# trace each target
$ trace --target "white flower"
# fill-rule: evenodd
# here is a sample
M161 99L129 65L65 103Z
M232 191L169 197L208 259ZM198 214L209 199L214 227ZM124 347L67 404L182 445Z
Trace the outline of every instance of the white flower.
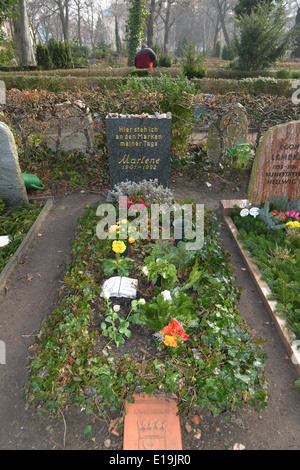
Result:
M141 298L138 300L139 304L145 304L146 302L144 298Z
M169 292L169 290L165 290L160 293L163 295L164 300L171 300L170 290Z

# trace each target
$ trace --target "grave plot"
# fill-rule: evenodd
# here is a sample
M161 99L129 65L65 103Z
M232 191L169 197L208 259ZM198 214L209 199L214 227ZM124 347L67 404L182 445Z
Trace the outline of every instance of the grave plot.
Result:
M117 237L101 239L97 227L102 220L97 213L98 207L88 207L79 222L77 237L73 242L61 297L48 322L44 324L37 343L30 349L30 388L26 397L29 402L44 405L53 411L74 402L86 410L103 413L108 409L116 407L123 409L136 396L152 395L157 398L174 399L180 412L192 406L206 407L215 413L247 403L260 409L266 406L266 380L264 374L265 357L258 340L254 341L249 327L242 322L238 309L239 292L234 285L234 279L228 257L219 246L218 228L213 215L205 214L204 246L196 250L186 250L187 239L175 243L173 233L166 239L149 237L130 241L127 254L123 255L130 237L122 239L122 225L127 226L119 216L119 203L108 204L116 213L116 223L106 225L109 233L119 232ZM102 297L102 287L107 280L114 277L136 279L136 298ZM142 445L149 443L150 435L143 432L140 437ZM150 202L144 200L147 214L151 212ZM165 437L153 430L159 442ZM142 190L138 197L143 200Z
M255 282L262 298L297 370L300 375L300 360L299 347L300 343L299 262L300 232L300 201L299 197L300 153L300 121L294 121L289 123L270 128L263 138L257 150L253 166L248 190L249 200L242 200L222 201L223 210L226 223L235 240Z

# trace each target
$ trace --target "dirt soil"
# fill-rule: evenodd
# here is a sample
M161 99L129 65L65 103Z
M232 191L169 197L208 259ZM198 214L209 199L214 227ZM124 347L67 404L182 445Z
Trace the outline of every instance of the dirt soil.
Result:
M96 415L87 415L84 410L74 406L50 416L43 408L28 407L23 400L27 385L28 364L27 359L28 347L35 343L35 336L39 331L43 320L47 319L55 307L59 289L64 276L66 258L70 249L70 240L74 237L78 219L86 205L105 201L106 192L101 193L82 191L74 194L54 195L54 205L40 232L35 238L10 278L5 293L0 296L0 339L6 344L6 364L0 364L0 450L102 450L111 451L122 450L122 430L112 432L109 426L112 420L119 418L120 409L104 419ZM180 416L183 447L184 451L199 450L230 450L235 449L258 450L300 450L300 391L295 389L293 385L298 376L294 367L276 330L227 228L224 224L221 229L222 247L232 254L231 261L236 273L238 286L243 286L240 302L241 316L260 337L266 340L263 346L268 358L266 369L269 382L267 408L258 413L255 409L246 406L214 416L207 410L197 410L191 414ZM196 179L191 181L181 176L171 179L170 185L177 199L183 201L188 197L199 203L204 203L207 208L215 212L219 221L223 222L220 199L247 199L247 184L226 183L220 178L212 179L210 187ZM84 430L89 425L93 426L90 435L84 435Z

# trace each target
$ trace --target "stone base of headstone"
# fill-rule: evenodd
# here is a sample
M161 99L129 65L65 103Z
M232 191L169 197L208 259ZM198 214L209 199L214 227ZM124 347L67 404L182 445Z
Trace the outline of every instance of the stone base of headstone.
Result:
M174 399L161 398L145 396L134 395L134 403L125 402L125 408L126 414L124 422L124 427L123 450L138 450L142 451L165 450L182 450L182 443L180 425L177 406Z

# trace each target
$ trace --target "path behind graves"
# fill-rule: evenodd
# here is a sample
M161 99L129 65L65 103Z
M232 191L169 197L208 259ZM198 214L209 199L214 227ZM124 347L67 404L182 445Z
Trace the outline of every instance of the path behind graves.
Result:
M86 205L105 201L106 194L81 192L70 195L55 195L53 207L40 232L33 241L28 251L10 279L7 292L0 299L0 324L1 340L5 341L7 352L6 365L0 365L0 449L40 449L44 450L79 449L122 450L122 430L111 433L109 427L119 415L119 411L110 414L106 419L87 414L76 407L60 410L56 416L51 416L41 408L35 409L25 406L24 399L28 369L27 357L28 349L34 342L42 321L51 314L64 274L66 258L70 249L70 240L74 237L78 219ZM233 412L227 412L214 417L208 411L200 410L193 416L180 416L183 446L184 450L219 450L236 448L240 443L247 450L300 450L300 392L292 386L298 375L287 355L283 344L263 304L226 227L222 225L221 232L223 247L232 254L231 260L236 272L238 286L243 287L240 303L241 316L256 332L256 337L265 338L264 349L268 356L266 372L269 378L268 397L268 407L259 413L250 407L242 407ZM203 203L217 214L219 221L222 222L220 199L248 198L246 186L237 193L230 186L221 191L222 181L214 181L211 187L181 177L170 181L177 199L184 201L188 197L193 198L196 203ZM84 436L84 431L89 424L92 431Z

